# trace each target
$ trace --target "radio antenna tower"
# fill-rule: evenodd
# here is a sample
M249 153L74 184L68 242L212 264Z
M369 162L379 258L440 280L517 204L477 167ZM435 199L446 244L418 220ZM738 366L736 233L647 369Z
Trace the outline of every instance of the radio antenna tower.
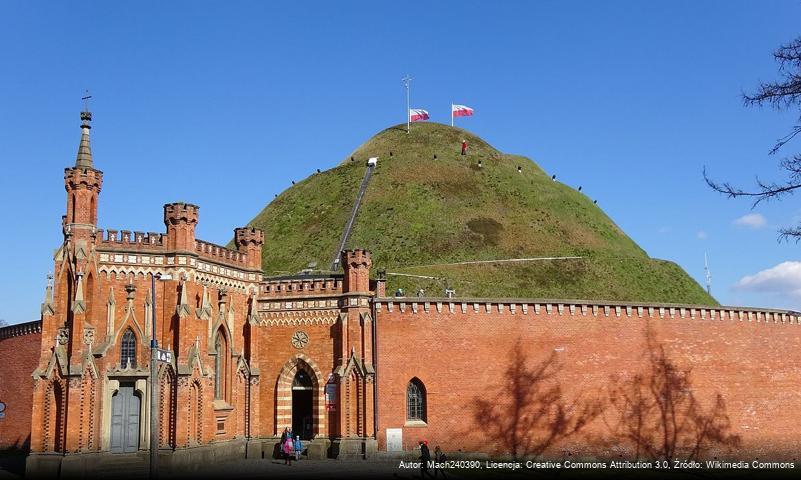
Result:
M711 281L712 279L710 270L708 264L708 260L706 252L705 251L704 258L704 265L706 285L706 289L708 294L711 295Z

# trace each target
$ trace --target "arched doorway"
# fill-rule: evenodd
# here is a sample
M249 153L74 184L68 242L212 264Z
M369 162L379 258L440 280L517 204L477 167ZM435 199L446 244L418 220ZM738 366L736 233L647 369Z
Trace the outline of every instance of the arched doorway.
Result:
M294 377L292 384L292 430L295 435L300 435L302 440L311 440L314 434L313 429L314 418L313 413L314 388L312 380L308 373L301 369L299 369Z
M326 437L328 433L328 421L323 393L324 376L313 360L302 353L297 353L290 358L281 369L276 384L275 407L275 427L274 434L280 436L286 427L301 427L300 432L304 430L303 423L295 424L295 420L302 422L304 417L309 415L309 407L303 407L304 397L311 398L311 428L306 428L306 438ZM303 372L303 376L296 379L299 372ZM292 387L298 386L297 391ZM299 392L297 396L292 392Z

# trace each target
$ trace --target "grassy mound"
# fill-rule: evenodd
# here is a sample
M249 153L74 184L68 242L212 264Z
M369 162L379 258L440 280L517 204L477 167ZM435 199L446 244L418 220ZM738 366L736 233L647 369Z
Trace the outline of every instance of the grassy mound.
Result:
M364 197L348 246L359 246L373 251L374 270L385 269L388 273L388 291L401 287L411 293L423 287L428 295L441 295L446 284L455 288L458 296L576 298L706 304L717 303L675 263L652 259L585 195L554 180L528 158L501 153L484 141L462 129L434 123L415 124L407 135L404 125L388 128L361 145L337 167L311 176L288 189L264 208L249 224L265 230L264 269L267 275L295 273L315 261L323 270L330 264L365 170L366 159L377 155L379 162ZM578 256L583 258L512 263L449 265L457 262L516 258ZM469 141L469 155L460 156L461 140ZM398 275L392 273L436 278L432 279Z

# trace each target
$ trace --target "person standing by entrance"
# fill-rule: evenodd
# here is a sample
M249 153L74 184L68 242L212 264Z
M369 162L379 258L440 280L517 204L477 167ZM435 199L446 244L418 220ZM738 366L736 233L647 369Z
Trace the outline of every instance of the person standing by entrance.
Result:
M283 451L285 458L285 465L291 466L292 458L294 455L294 444L292 436L288 436L284 442L283 447Z
M294 442L294 452L296 461L299 461L302 451L303 445L302 447L302 442L299 435L296 435Z

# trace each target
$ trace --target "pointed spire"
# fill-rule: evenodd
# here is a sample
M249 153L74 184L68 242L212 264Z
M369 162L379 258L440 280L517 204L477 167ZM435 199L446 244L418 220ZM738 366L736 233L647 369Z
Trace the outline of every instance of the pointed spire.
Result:
M92 97L88 93L82 98L85 102L85 108L80 114L81 122L81 129L82 133L77 155L75 167L80 168L94 168L93 164L89 133L91 128L90 123L92 119L92 114L89 110L88 105L88 99Z
M83 272L80 271L76 274L77 278L77 284L76 291L72 308L73 313L78 314L86 313L86 306L84 298L83 283Z
M176 314L181 318L182 318L190 314L190 308L188 304L187 293L187 284L182 277L180 287L181 291L178 304L176 307Z
M54 310L53 287L53 276L50 272L47 275L47 283L45 297L44 301L41 306L41 315L54 315L55 311Z

